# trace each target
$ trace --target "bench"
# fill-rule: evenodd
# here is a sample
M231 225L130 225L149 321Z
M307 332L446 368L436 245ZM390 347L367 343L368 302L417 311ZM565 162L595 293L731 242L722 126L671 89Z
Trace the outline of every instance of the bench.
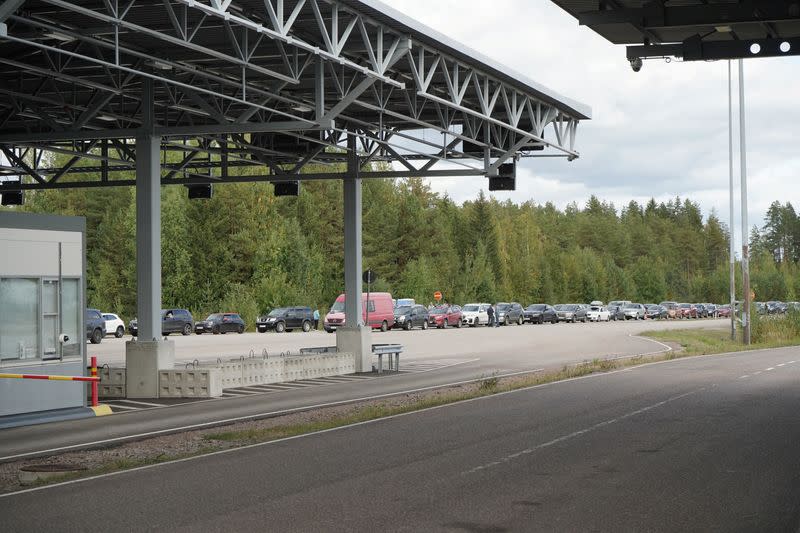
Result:
M403 346L398 344L372 344L372 352L378 356L378 362L377 373L381 374L383 370L383 365L382 358L384 354L388 355L388 369L389 371L393 370L399 373L399 357L403 350ZM393 366L392 355L394 355L394 364Z

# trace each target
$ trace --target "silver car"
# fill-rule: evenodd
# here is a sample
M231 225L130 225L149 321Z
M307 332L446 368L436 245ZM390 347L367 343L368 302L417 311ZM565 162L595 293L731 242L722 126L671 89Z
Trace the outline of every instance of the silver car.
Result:
M635 303L628 303L623 309L623 313L626 320L633 319L639 319L644 320L646 315L646 309L643 304Z

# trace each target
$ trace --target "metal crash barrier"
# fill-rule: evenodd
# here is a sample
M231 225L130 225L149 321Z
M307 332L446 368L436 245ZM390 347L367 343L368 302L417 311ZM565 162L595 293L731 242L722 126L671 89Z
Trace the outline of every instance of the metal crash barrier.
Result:
M378 356L377 374L381 374L383 370L383 360L382 362L383 355L388 355L388 370L399 372L399 357L403 350L403 346L398 344L372 344L372 352ZM394 364L393 366L392 355L394 355Z
M90 371L92 376L74 376L52 375L26 374L0 373L0 379L25 379L42 380L65 381L82 381L91 383L91 397L92 407L96 407L99 405L98 400L98 384L100 379L97 375L97 358L92 356Z

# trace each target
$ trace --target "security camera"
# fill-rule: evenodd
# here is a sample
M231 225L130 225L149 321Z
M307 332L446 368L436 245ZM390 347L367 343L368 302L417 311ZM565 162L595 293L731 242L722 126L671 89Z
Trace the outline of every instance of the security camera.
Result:
M68 335L64 334L60 334L59 337L59 341L61 344L65 344L70 341Z
M633 71L635 72L639 72L643 66L643 62L641 58L637 57L637 58L630 60L630 64Z

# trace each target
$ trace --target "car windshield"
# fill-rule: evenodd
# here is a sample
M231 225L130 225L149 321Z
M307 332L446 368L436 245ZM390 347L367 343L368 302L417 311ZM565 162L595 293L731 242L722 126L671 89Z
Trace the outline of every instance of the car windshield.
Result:
M475 312L479 311L479 306L477 305L466 305L463 309L464 312Z
M336 301L333 305L330 310L330 312L337 313L339 313L344 312L345 306L345 302L343 301Z
M625 307L625 309L637 309L640 307L636 304L627 304Z
M285 314L287 309L285 308L276 308L271 311L268 315L270 317L276 317L281 316Z
M596 311L594 312L601 311L601 308L598 306L592 306L590 309L590 311Z
M679 308L691 308L691 304L689 304L683 303L685 304L680 304Z
M410 306L402 306L397 308L396 308L394 312L395 315L401 315L409 313L412 309L412 307Z
M436 307L430 311L430 314L435 315L445 314L449 311L447 307Z
M542 311L547 307L543 304L533 304L535 305L531 305L526 309L529 311Z
M214 321L219 320L222 316L222 315L218 313L213 313L215 314L211 314L205 319L208 321Z
M577 310L579 306L575 304L571 304L563 306L563 310L568 311L575 311Z
M510 304L498 304L497 306L497 310L500 311L504 311L510 308Z

